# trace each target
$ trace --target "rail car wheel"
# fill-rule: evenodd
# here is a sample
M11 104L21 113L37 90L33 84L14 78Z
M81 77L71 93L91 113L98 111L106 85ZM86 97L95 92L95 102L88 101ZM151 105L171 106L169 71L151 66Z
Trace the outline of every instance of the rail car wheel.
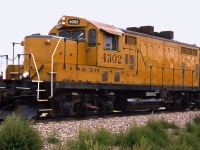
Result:
M165 108L168 110L172 110L173 108L173 103L172 105L173 101L173 100L171 96L169 97L168 97L165 104Z
M75 104L74 108L75 106L75 110L78 116L85 116L86 114L86 107L84 103L79 103Z
M3 94L4 93L0 93L0 107L2 104L2 107L5 103L5 98Z
M124 112L126 111L128 106L127 99L123 97L119 96L116 96L116 100L114 102L114 109L117 110Z
M170 94L168 97L168 99L166 103L166 106L165 106L167 110L181 109L186 107L184 104L184 100L182 96L181 97L180 93L172 93L174 94Z

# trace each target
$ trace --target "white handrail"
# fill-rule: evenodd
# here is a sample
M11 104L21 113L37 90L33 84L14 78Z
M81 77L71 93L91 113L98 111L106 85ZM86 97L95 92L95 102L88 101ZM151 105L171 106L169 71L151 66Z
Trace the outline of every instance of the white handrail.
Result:
M40 77L37 67L34 56L32 53L31 56L33 59L34 64L38 78L38 87L37 96L37 100L39 100L39 94L40 84L39 80L40 82Z
M62 38L59 38L59 41L58 41L53 53L51 57L51 73L50 71L51 75L51 97L50 98L54 97L53 96L53 74L54 76L53 71L53 58L59 44Z

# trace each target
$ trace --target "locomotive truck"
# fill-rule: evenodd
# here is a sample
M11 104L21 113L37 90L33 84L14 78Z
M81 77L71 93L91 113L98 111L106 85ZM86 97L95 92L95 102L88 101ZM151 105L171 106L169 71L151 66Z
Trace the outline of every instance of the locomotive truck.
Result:
M154 110L164 107L167 109L178 109L189 108L191 109L200 107L199 68L199 47L195 45L180 42L173 40L173 31L168 31L154 32L154 26L129 27L125 29L118 28L114 26L73 16L63 16L53 28L49 31L48 35L33 34L25 37L21 44L24 48L24 54L17 54L18 64L7 65L4 79L1 74L0 81L0 118L4 118L8 115L15 113L23 118L36 117L44 113L50 116L88 115L93 114L98 114L117 111ZM23 64L19 63L22 58Z

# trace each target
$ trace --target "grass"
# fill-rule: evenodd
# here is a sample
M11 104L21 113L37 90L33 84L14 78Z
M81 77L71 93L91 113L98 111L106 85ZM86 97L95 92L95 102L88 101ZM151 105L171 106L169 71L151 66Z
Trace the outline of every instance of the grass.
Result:
M181 146L186 148L184 149L199 150L200 148L200 117L198 116L196 117L191 121L187 123L185 127L181 132L178 138L177 139L176 143L173 145L179 147Z
M163 120L149 120L145 126L134 126L130 127L127 131L123 131L119 133L113 133L103 128L101 128L95 131L80 129L77 137L69 141L63 145L61 141L58 137L55 131L52 135L51 133L47 139L48 143L55 144L55 150L109 150L115 149L130 150L193 150L199 150L200 144L200 117L197 116L191 121L187 123L183 129L179 128L173 123L169 123ZM32 126L33 120L22 120L15 116L10 116L4 121L0 127L0 150L41 150L43 144L39 134Z
M49 137L48 135L47 142L52 144L56 144L60 143L60 141L58 137L57 138L55 134L51 134Z
M92 130L86 130L80 129L79 134L76 140L72 140L68 142L68 149L71 150L75 150L73 149L80 150L92 150L107 149L108 147L112 147L115 143L115 135L103 128L100 129L95 132L90 131Z
M0 150L41 150L43 145L39 132L35 129L32 126L33 121L29 119L27 120L22 120L18 117L14 115L12 116L7 117L0 127Z
M120 134L117 139L117 145L121 147L126 148L128 147L130 149L134 147L145 149L148 149L159 150L169 146L172 142L172 141L169 134L167 129L177 129L178 127L174 124L170 124L164 121L152 121L152 120L148 122L146 126L139 127L135 126L131 127L128 131L125 132Z
M102 150L113 149L117 147L118 149L127 150L161 150L159 149L166 150L199 150L200 144L200 117L195 117L192 121L186 124L185 128L181 129L173 123L169 123L163 120L153 121L155 120L149 120L145 126L140 127L136 126L132 126L129 130L121 132L117 134L112 133L107 130L102 128L94 132L87 130L80 129L79 134L75 140L72 140L67 143L67 148L65 149L71 150L75 149L80 150Z

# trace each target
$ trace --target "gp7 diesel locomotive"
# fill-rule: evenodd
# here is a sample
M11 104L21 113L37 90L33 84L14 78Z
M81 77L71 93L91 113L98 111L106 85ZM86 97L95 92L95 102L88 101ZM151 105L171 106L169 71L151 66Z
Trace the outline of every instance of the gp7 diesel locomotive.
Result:
M63 16L54 27L50 30L48 35L33 34L25 37L24 41L21 43L24 47L24 53L16 56L18 60L23 59L23 64L13 64L7 66L5 79L0 78L0 119L14 113L24 118L40 116L43 112L51 116L64 115L77 115L100 114L114 111L155 110L164 107L167 109L178 109L189 108L191 109L200 107L199 68L199 46L178 42L173 40L173 31L168 31L154 32L154 26L129 27L126 29L121 29L114 26L71 16Z

